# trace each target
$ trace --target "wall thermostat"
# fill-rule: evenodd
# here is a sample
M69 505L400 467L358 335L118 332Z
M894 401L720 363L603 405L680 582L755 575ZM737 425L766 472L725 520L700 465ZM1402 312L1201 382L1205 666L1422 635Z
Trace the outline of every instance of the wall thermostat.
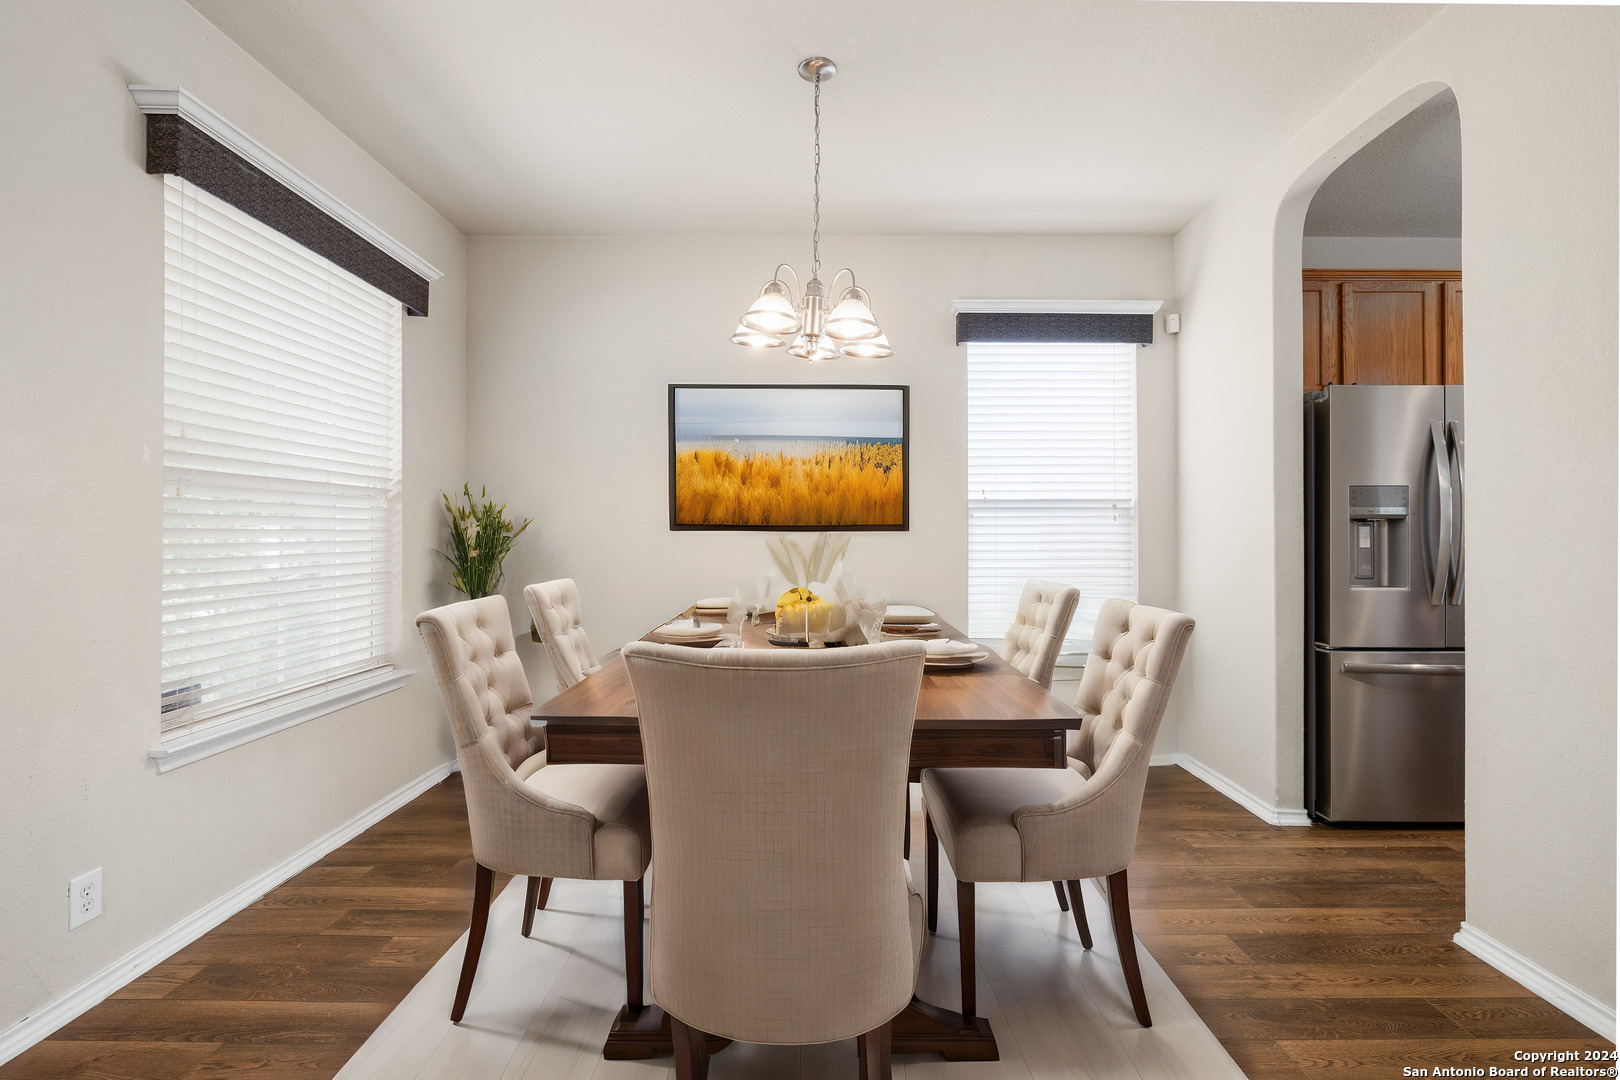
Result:
M1168 334L1177 334L1180 330L1180 317L1179 313L1165 314L1165 332Z

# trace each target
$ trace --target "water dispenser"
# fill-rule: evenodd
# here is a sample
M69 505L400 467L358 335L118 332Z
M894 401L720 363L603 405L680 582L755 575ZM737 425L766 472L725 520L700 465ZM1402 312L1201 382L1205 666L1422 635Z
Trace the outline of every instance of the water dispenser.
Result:
M1409 541L1410 487L1402 485L1350 485L1348 506L1351 588L1391 588L1404 589L1409 587Z

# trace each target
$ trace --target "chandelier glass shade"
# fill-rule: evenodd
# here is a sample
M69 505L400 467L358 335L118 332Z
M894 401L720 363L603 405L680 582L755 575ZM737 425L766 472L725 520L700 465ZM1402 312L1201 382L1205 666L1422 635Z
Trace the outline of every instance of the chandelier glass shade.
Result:
M890 358L894 353L873 314L867 291L856 284L852 270L842 268L832 279L833 298L820 279L819 235L820 83L837 72L834 63L823 57L810 57L799 64L799 75L815 85L813 234L811 276L801 287L797 273L787 264L780 264L740 322L730 339L733 343L754 348L787 347L788 354L811 361L829 360L841 355L865 359ZM836 286L846 274L849 282L839 293ZM792 288L783 280L783 271L792 276Z

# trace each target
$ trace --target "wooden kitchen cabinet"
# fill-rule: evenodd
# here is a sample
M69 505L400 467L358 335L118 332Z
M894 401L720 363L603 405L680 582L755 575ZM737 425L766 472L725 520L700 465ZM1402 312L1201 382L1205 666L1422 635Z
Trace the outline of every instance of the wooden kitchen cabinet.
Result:
M1463 381L1462 285L1459 279L1444 281L1442 286L1443 294L1442 365L1444 383L1460 385Z
M1462 382L1461 284L1459 271L1327 270L1303 271L1303 384L1306 391L1318 390L1325 384L1438 384Z

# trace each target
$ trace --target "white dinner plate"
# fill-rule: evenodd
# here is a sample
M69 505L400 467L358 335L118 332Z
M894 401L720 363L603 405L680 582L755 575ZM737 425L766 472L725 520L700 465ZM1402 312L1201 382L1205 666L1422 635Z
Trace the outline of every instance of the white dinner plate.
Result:
M701 599L695 603L694 608L700 611L728 611L733 599L729 597L712 597Z
M894 623L917 624L931 622L935 617L935 613L928 609L919 606L907 605L888 605L885 612L884 623Z
M724 633L726 624L709 620L699 620L695 626L691 619L679 619L663 625L653 630L649 636L670 640L690 640L717 637Z
M963 656L973 654L986 655L988 650L974 641L962 641L954 639L937 639L924 642L927 654L930 658L943 657Z
M988 657L989 651L982 651L975 653L962 655L944 656L925 656L925 669L954 669L970 667Z

